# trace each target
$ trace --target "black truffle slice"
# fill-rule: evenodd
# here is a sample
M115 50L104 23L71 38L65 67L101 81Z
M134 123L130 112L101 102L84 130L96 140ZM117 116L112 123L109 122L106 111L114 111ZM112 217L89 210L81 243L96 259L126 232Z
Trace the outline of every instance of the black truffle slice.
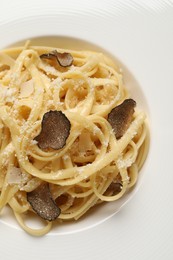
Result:
M66 139L67 139L70 133L71 126L70 122L66 116L60 111L54 111L50 110L50 111L44 114L42 121L41 127L42 127L41 131L39 135L35 137L35 139L38 143L38 145L40 149L44 149L51 148L56 150L60 149L64 147L66 143Z
M42 218L49 221L53 221L53 220L57 219L61 212L60 208L57 206L55 202L52 198L48 183L43 183L37 188L31 192L27 193L27 199L34 211Z
M107 191L112 192L114 196L115 195L118 194L120 191L121 193L122 188L122 184L119 182L115 182L117 183L112 182L108 188Z
M52 60L58 62L60 66L64 67L68 67L72 65L73 61L73 56L69 53L63 52L65 53L60 53L55 50L49 53L40 55L40 58L43 59L47 59Z
M111 125L115 134L116 138L118 139L122 137L128 128L132 120L135 106L136 106L136 102L132 99L125 99L123 103L119 105L112 109L108 116L108 121Z

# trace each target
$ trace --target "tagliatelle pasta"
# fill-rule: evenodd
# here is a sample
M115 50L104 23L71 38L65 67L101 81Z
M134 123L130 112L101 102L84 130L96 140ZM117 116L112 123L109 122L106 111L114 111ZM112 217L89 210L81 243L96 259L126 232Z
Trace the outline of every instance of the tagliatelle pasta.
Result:
M128 92L124 85L121 73L111 60L101 53L86 51L67 50L49 47L28 45L21 47L8 49L0 52L0 195L0 209L8 205L13 211L18 222L23 229L33 235L42 235L50 231L53 221L62 220L78 219L86 213L93 206L104 201L115 201L122 197L136 183L139 171L144 163L148 150L148 133L145 113L138 110L138 104L129 98ZM45 220L45 227L38 229L29 228L25 221L25 216L30 214L32 212ZM117 128L126 126L117 137L113 125ZM113 124L114 117L118 118ZM131 107L129 112L129 102Z

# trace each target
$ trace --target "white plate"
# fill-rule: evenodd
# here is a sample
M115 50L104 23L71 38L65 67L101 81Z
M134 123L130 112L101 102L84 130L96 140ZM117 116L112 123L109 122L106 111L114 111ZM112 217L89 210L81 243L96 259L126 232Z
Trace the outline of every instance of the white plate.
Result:
M142 177L138 184L138 192L129 200L135 192L129 194L120 202L100 207L98 211L83 220L73 224L63 225L46 236L41 238L33 238L23 232L10 217L0 219L1 240L1 256L6 260L14 258L19 259L62 259L142 259L173 259L172 243L173 235L173 216L172 203L173 191L172 187L173 179L171 164L171 146L173 139L171 134L173 130L172 117L173 104L172 100L173 64L173 4L169 1L146 2L142 1L87 1L83 2L75 0L71 1L30 1L24 4L22 0L11 1L9 9L8 2L3 4L4 11L0 18L0 49L19 41L33 37L50 36L58 36L58 44L66 47L79 48L74 41L64 41L65 37L78 38L81 47L81 41L87 41L91 43L82 42L84 48L102 48L114 56L124 71L125 79L128 87L141 106L147 111L150 119L151 141L150 152L146 163L141 173ZM119 211L117 210L128 200L126 205ZM42 42L47 40L42 38Z

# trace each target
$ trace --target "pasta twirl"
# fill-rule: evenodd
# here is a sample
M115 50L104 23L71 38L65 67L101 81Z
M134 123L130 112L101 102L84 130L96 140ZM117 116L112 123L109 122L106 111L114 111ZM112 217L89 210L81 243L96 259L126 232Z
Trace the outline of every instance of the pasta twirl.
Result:
M50 231L52 225L52 221L45 220L45 227L38 229L28 227L23 217L32 212L37 215L32 206L33 198L29 201L26 197L43 185L47 185L42 191L49 189L50 193L48 200L61 210L58 219L63 220L78 219L86 213L93 206L104 201L115 201L122 197L137 181L138 173L144 162L148 151L148 133L144 113L135 107L131 120L121 136L117 138L108 118L112 110L130 97L124 85L121 73L107 57L101 53L86 51L65 50L56 48L26 45L25 47L14 48L6 50L0 52L0 193L0 209L7 205L11 208L19 224L24 230L33 235L42 235ZM69 129L63 143L57 150L44 145L44 138L49 138L52 142L64 133L65 123L59 131L56 138L52 139L53 131L50 125L49 130L43 129L43 117L47 118L50 112L52 116L51 122L55 121L56 114L69 121ZM40 138L43 144L39 146ZM49 111L61 111L55 113ZM43 194L39 195L35 193L37 197Z

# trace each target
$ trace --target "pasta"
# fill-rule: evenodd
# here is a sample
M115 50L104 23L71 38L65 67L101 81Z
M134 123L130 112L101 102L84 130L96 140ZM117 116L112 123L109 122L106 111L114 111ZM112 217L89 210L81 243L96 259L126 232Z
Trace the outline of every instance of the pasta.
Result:
M28 43L23 47L12 48L0 52L0 211L7 205L11 208L20 226L29 234L38 236L43 235L50 231L53 223L59 220L65 221L72 219L77 220L85 214L95 205L104 201L108 202L120 199L137 182L138 174L147 156L149 140L145 113L136 108L132 110L132 118L121 137L116 137L115 133L108 118L112 110L120 105L130 97L124 85L121 73L112 61L102 53L87 51L66 50L41 46L32 46ZM25 221L25 217L34 214L40 219L41 214L38 213L40 205L34 196L39 197L44 192L38 189L44 184L49 185L44 187L44 191L53 208L59 209L57 220L51 221L45 218L45 226L39 229L35 229L28 226ZM58 138L61 140L60 148L53 149ZM52 132L52 124L55 130L56 138ZM54 127L55 121L59 122ZM52 145L48 144L51 139ZM64 119L70 123L65 123Z

